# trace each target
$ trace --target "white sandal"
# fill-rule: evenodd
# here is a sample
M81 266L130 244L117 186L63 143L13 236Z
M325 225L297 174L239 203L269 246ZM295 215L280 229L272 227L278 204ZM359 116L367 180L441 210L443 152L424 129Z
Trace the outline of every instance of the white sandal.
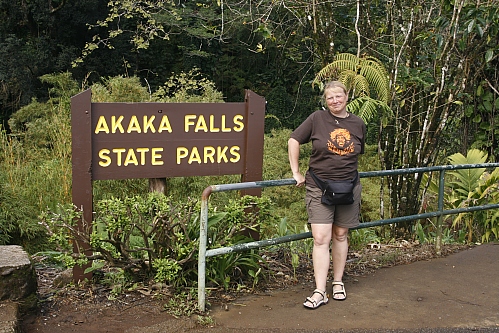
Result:
M333 288L332 295L332 299L338 301L344 301L347 297L346 292L344 287L344 283L340 281L333 281L332 284ZM338 285L342 287L341 289L335 291L334 288L335 285ZM341 294L345 297L343 298L335 298L335 295L339 295L337 294Z
M307 297L305 302L303 303L304 307L308 308L309 309L315 309L322 305L323 305L327 304L329 299L328 298L325 291L322 291L318 289L315 289L310 297ZM318 301L312 298L315 293L316 295L316 293L320 294L322 297L322 299ZM307 305L307 303L309 303L312 305Z

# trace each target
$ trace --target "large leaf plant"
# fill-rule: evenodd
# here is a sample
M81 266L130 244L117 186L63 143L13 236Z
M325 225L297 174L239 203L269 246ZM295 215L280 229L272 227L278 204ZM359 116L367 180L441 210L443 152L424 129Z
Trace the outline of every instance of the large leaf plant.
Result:
M488 204L493 203L497 203L499 199L498 185L499 179L499 170L496 168L490 172L485 168L473 168L449 171L450 180L449 185L450 191L446 194L445 201L449 208L463 208ZM484 210L486 211L464 212L460 213L455 216L452 221L453 228L463 228L466 233L468 242L476 241L487 242L494 238L499 239L499 210ZM466 157L459 152L448 157L449 162L454 165L467 164L479 164L486 163L488 156L485 152L475 149L468 150Z

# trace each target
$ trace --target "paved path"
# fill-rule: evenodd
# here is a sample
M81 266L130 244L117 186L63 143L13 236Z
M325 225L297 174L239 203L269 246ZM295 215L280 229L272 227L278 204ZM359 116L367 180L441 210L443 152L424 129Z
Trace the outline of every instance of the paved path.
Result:
M334 301L315 310L307 310L302 305L303 300L308 296L313 288L311 284L301 284L263 296L250 296L237 300L237 304L230 305L228 310L216 308L211 310L212 317L218 325L216 332L337 332L354 330L356 332L499 332L499 244L486 244L441 258L381 269L366 277L362 277L346 284L348 298L344 302Z
M95 319L99 324L97 331L89 329L89 325L73 325L62 322L56 326L39 326L31 332L64 332L99 333L108 332L131 333L183 332L196 333L302 333L306 332L315 333L446 333L499 333L499 244L485 244L446 257L378 270L370 276L354 279L345 279L348 298L344 302L333 301L315 310L307 310L301 304L314 287L309 281L281 290L275 290L267 295L250 295L245 298L238 298L235 304L230 304L228 310L215 306L209 313L217 325L211 328L197 326L195 317L175 319L168 315L159 314L150 322L151 317L135 317L129 312L127 319L140 321L140 325L124 329L116 323L119 318L110 318L102 313L96 314ZM0 332L6 327L0 327Z

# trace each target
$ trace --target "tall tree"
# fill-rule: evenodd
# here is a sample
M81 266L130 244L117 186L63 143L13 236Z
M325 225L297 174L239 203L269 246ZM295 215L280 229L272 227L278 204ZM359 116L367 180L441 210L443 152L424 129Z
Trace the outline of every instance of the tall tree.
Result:
M450 120L462 118L463 104L470 102L469 96L485 75L484 70L490 60L486 55L489 50L497 48L498 1L489 1L482 3L473 3L464 0L452 1L410 1L388 2L386 8L387 17L386 34L391 37L387 42L390 50L391 80L393 97L391 106L396 115L381 134L380 145L383 166L387 169L428 166L438 162L439 152L445 151L446 147L442 146ZM396 176L388 179L391 200L392 216L402 216L412 214L419 211L423 192L421 189L422 175L416 174L412 176Z
M0 123L6 124L8 117L22 106L28 104L32 98L47 99L47 87L38 78L45 74L57 72L63 72L71 68L71 62L78 54L88 36L86 22L98 20L106 4L103 0L61 1L47 1L43 0L21 1L12 1L0 0Z

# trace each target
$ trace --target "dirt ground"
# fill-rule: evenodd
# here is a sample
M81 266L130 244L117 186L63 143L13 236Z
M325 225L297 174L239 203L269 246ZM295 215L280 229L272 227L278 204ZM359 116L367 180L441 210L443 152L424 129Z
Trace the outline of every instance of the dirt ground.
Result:
M426 284L439 279L438 270L416 265L434 262L442 269L457 265L444 260L463 260L452 258L468 251L473 251L475 247L460 245L445 245L440 257L435 254L432 247L406 242L390 245L372 245L361 251L350 251L344 280L349 298L344 302L333 302L314 311L304 309L301 303L313 288L313 276L310 258L302 258L299 268L294 272L291 264L284 261L278 255L274 258L269 257L269 278L254 290L242 288L238 291L211 290L207 300L210 304L209 311L201 316L195 312L189 316L182 316L182 312L196 302L178 306L178 317L164 307L174 297L168 287L152 286L124 292L115 298L110 297L110 289L100 285L75 286L64 285L60 270L42 265L37 267L40 307L22 319L22 333L41 332L45 333L70 332L148 333L181 331L198 332L222 332L262 330L266 332L289 331L289 325L296 313L310 320L294 321L293 330L324 329L322 322L324 314L335 316L334 323L326 326L330 328L364 328L374 328L385 319L384 328L394 328L403 323L397 317L397 312L406 307L415 317L402 325L417 325L417 316L427 316L422 310L428 311L433 294L423 292L431 289L431 285L421 291L413 291L411 286L420 283ZM394 276L387 271L398 269L398 273L407 276L396 278L402 289L400 296L395 292L382 290L393 286ZM481 305L464 296L449 303L461 306L468 305L478 309ZM370 316L371 320L365 324L349 325L353 316ZM369 308L361 303L363 299L375 303L381 313L368 313ZM440 287L441 296L449 298L450 291ZM499 317L490 319L490 326L499 325ZM474 292L470 286L460 284L457 288ZM449 308L446 300L433 306ZM363 289L369 283L376 283L376 287L369 287L367 291ZM394 267L389 270L381 268Z

